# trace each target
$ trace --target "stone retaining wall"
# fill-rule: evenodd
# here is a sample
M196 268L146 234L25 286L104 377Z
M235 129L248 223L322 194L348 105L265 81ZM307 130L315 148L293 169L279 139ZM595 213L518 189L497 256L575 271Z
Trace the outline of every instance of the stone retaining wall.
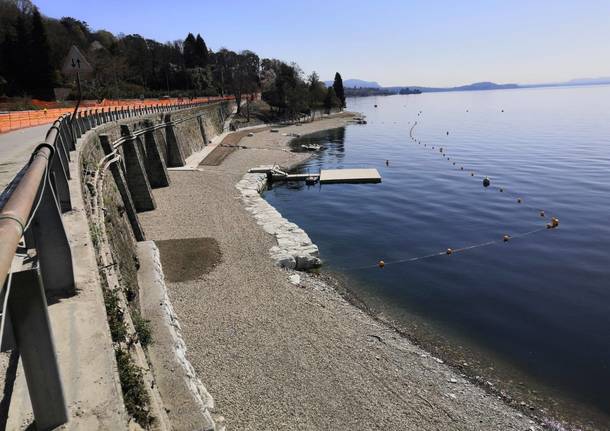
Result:
M241 192L241 196L246 208L254 217L259 225L268 233L276 238L278 245L271 248L269 252L277 265L284 268L300 270L307 270L320 267L322 263L317 245L313 244L306 232L297 225L284 218L275 208L262 198L261 193L266 189L266 175L260 174L248 173L236 184L236 188Z

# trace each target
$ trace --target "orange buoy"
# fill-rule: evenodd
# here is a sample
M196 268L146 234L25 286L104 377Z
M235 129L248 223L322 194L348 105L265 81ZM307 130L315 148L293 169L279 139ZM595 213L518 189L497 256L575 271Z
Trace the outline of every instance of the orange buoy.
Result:
M385 262L382 260L381 259L378 263L379 268L383 268L385 266Z
M451 255L453 252L454 251L450 248L448 248L446 252L447 255Z
M505 235L504 234L503 239L504 242L508 242L511 238L509 235Z

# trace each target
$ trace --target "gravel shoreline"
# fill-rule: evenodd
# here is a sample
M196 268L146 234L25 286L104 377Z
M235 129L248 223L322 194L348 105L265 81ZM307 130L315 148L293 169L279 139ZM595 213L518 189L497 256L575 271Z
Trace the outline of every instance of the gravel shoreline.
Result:
M319 275L300 273L297 283L294 271L279 268L269 256L269 250L277 244L275 238L267 233L246 210L236 185L251 166L274 163L287 167L302 163L309 155L290 152L288 144L292 138L281 133L304 134L345 125L350 117L340 116L302 125L281 128L280 133L262 132L242 139L240 145L247 146L233 152L218 166L202 166L196 171L170 171L171 187L153 191L159 209L139 215L149 239L214 238L220 246L221 261L208 273L193 279L167 283L170 298L181 324L189 358L201 380L215 400L217 418L230 429L335 430L373 429L402 430L518 430L541 429L534 422L473 383L445 364L347 301Z

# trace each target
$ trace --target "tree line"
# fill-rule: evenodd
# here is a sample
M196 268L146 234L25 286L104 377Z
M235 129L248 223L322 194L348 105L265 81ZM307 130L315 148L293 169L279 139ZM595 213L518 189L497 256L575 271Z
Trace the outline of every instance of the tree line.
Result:
M298 65L275 59L261 59L255 52L247 50L236 52L223 48L216 51L210 50L200 34L187 33L186 39L163 43L134 34L113 34L105 30L92 30L86 22L70 17L55 19L42 16L30 0L0 0L0 95L12 97L31 97L44 100L55 99L54 88L70 88L69 98L75 97L74 83L60 74L62 63L72 45L77 46L93 67L93 74L82 83L84 97L91 99L153 97L189 97L234 95L239 103L245 94L261 92L263 97L279 115L292 117L313 109L345 107L345 96L340 75L336 75L334 85L327 89L315 72L305 77Z

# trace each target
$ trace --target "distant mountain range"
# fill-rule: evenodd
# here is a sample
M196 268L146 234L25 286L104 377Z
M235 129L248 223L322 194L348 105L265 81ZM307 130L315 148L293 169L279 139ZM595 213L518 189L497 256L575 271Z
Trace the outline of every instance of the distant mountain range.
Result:
M381 88L381 86L378 82L372 81L368 81L357 79L348 79L343 81L344 88ZM326 86L329 87L333 85L333 81L325 81Z
M461 91L475 91L509 89L543 87L576 86L587 85L599 85L610 84L610 77L600 77L598 78L580 78L558 83L522 84L516 84L512 83L506 84L498 84L491 82L479 82L467 85L452 87L433 87L411 86L399 86L383 87L377 82L358 79L347 79L343 81L344 87L348 89L365 88L379 90L378 94L398 94L403 89L417 90L424 92L438 92ZM334 81L326 81L326 86L331 86Z

